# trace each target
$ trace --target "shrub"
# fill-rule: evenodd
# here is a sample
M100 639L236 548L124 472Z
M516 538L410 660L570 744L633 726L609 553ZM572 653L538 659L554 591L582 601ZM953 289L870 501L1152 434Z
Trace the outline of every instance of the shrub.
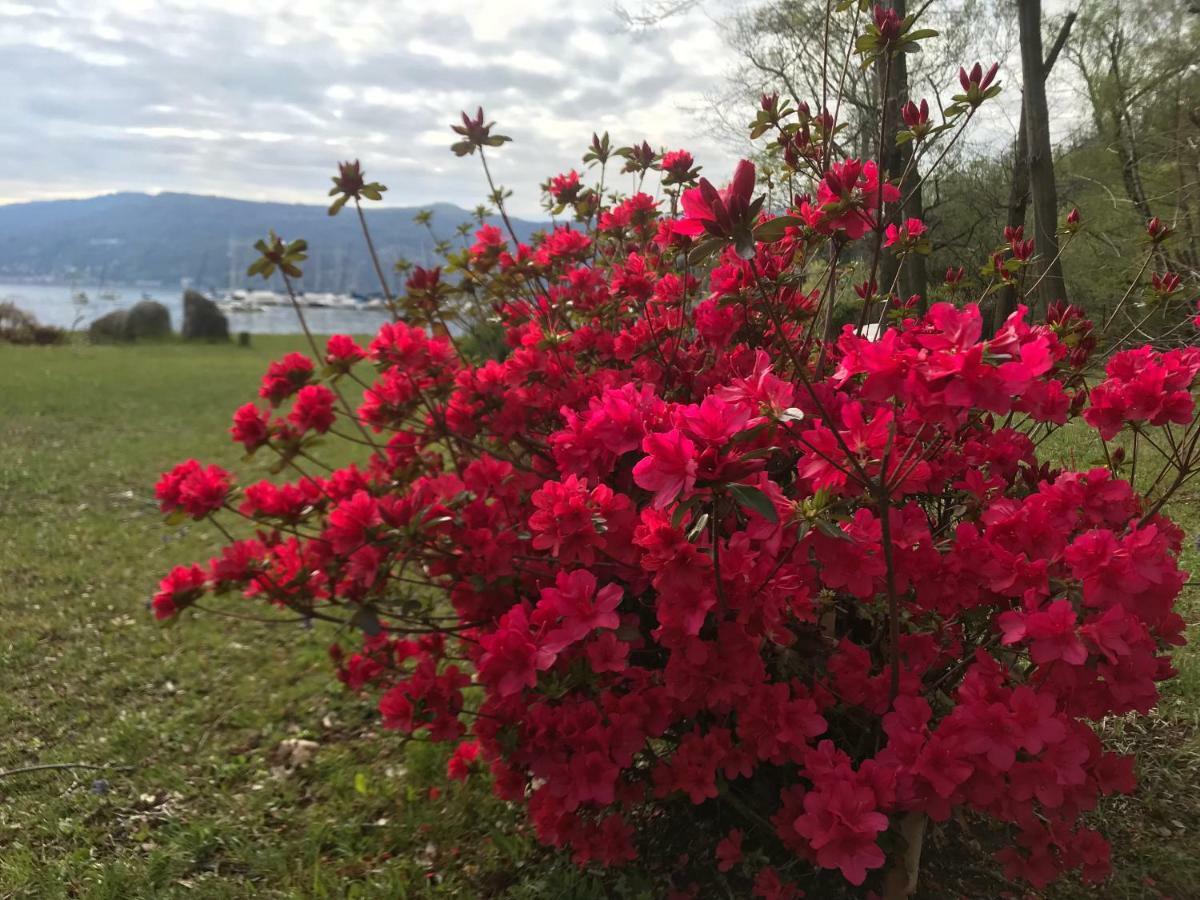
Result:
M18 307L10 301L2 301L0 305L0 340L15 344L53 345L66 342L66 330L56 327L39 324L35 316Z
M766 96L754 127L788 149L795 178L811 173L817 189L773 216L756 193L755 166L743 161L724 190L699 177L691 155L594 140L583 162L661 181L662 201L642 192L611 200L573 171L548 182L548 206L573 218L526 245L491 223L441 270L414 269L391 321L365 347L342 335L271 364L259 396L235 413L232 438L295 479L237 485L226 470L189 461L162 476L156 494L170 518L242 520L247 527L212 561L170 572L152 603L159 618L172 618L210 595L239 597L362 633L361 647L330 649L341 681L376 696L384 727L455 743L449 778L489 777L498 796L525 806L539 838L585 864L616 867L638 858L680 897L719 877L743 896L793 897L799 882L820 897L862 884L898 897L914 887L926 822L961 823L966 812L999 824L1009 841L997 855L1006 875L1041 887L1069 869L1097 882L1109 871L1109 845L1079 819L1105 795L1134 789L1133 760L1103 748L1090 724L1107 715L1150 711L1185 626L1173 607L1186 576L1177 565L1183 534L1161 511L1170 493L1200 468L1195 396L1200 348L1122 348L1098 374L1092 357L1112 333L1059 303L1034 323L1025 307L985 334L980 307L954 270L931 297L903 301L873 286L882 252L906 259L937 239L915 220L885 228L878 208L902 198L873 161L831 160L833 122ZM504 360L463 358L445 322L461 299L489 304L504 327ZM1141 497L1128 481L1122 434L1170 433L1155 493ZM1055 467L1038 448L1061 427L1092 430L1110 464L1082 472ZM1036 257L1018 232L993 259L986 299L1003 283L1022 285ZM251 271L297 278L308 248L271 236ZM978 65L948 115L950 141L995 89ZM455 126L457 155L485 154L506 142L479 113ZM335 211L383 193L352 163L334 179ZM360 448L363 464L323 471L317 441L335 435ZM836 302L857 302L857 322L834 328ZM863 277L851 300L841 285L852 266ZM488 182L502 217L504 190Z

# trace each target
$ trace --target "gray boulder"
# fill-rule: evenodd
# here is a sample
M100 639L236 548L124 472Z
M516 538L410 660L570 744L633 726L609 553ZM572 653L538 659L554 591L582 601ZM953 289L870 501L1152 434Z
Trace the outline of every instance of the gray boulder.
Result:
M142 300L129 309L126 321L126 331L128 339L147 338L160 338L169 336L172 331L170 312L163 304L149 300Z
M184 316L181 336L186 340L219 340L228 341L230 337L229 328L227 319L214 302L196 291L188 290L184 292Z
M129 340L128 333L129 310L121 309L109 313L97 319L91 323L88 332L89 339L94 342L112 342Z

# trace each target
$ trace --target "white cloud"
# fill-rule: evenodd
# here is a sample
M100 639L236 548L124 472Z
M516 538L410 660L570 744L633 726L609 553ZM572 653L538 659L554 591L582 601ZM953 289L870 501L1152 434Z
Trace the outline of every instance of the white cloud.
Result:
M56 0L0 0L0 122L0 197L7 201L147 188L321 202L338 158L361 158L370 176L389 184L388 203L412 206L445 200L471 208L487 194L477 159L452 157L450 123L479 104L515 142L489 155L497 178L516 192L511 205L521 215L539 215L538 186L548 175L578 167L592 132L608 130L617 144L647 140L654 146L690 149L711 179L724 182L735 161L730 149L711 132L704 112L736 61L722 34L722 15L751 0L713 0L650 29L629 31L618 20L608 0ZM1010 140L1019 102L1019 69L1013 55L1004 61L1005 95L971 130L974 145L996 147ZM1056 71L1052 97L1065 107L1055 118L1057 134L1077 124L1083 113ZM749 119L750 111L728 109L731 121Z
M610 130L615 140L688 147L720 173L732 162L685 109L719 83L722 45L714 24L700 15L671 20L649 33L625 31L608 4L599 0L399 0L40 0L29 2L0 1L0 79L23 90L1 94L0 172L24 172L22 179L0 179L0 197L11 200L144 189L150 184L175 190L322 202L327 179L339 157L360 156L370 175L391 185L388 202L411 205L445 200L472 207L487 194L477 159L457 160L448 150L458 112L481 105L516 142L492 154L496 175L516 192L512 208L528 216L539 213L538 185L549 175L577 166L593 130Z

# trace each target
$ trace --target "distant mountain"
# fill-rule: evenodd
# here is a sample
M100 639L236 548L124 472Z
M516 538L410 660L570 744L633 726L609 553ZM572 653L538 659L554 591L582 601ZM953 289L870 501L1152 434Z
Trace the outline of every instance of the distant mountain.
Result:
M330 218L324 206L243 201L220 197L173 193L118 193L85 199L44 201L0 206L0 281L47 279L85 284L156 284L174 287L184 277L200 288L226 288L251 284L244 271L254 258L253 243L272 230L286 239L305 238L310 246L304 288L319 291L378 291L378 285L352 208ZM419 264L433 262L433 242L425 228L413 221L418 208L375 208L366 213L372 236L388 272L396 259L405 258ZM433 226L438 238L457 240L455 229L462 222L474 222L472 213L449 204L433 204ZM514 219L514 227L523 240L544 224Z

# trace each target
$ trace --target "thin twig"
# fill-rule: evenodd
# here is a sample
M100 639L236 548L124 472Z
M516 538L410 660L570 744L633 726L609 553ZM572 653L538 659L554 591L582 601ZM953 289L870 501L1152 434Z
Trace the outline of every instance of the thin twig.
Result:
M118 765L75 763L57 763L55 764L39 764L0 771L0 778L21 774L43 771L79 769L117 771L133 771L136 767L129 765Z

